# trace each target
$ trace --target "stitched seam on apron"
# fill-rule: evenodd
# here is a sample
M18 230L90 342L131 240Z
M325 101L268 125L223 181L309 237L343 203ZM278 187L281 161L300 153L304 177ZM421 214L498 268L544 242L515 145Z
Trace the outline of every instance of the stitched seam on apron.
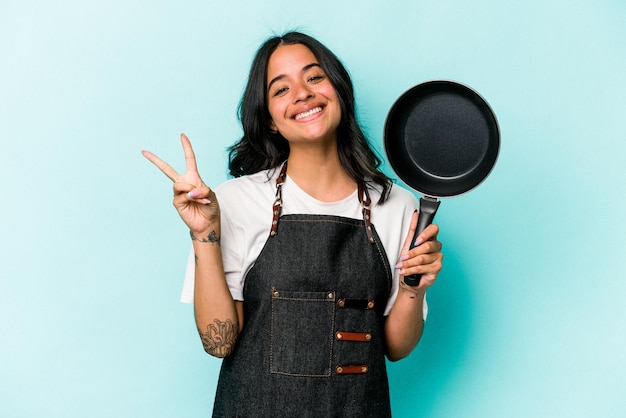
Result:
M294 222L309 223L317 223L321 222L332 223L347 225L358 228L365 227L362 225L356 225L353 223L344 221L334 220L322 219L302 220L286 219L282 218L281 217L280 222L291 222L296 223ZM358 220L354 219L356 220L354 221L360 221Z
M385 267L387 267L388 261L388 259L386 253L382 250L381 249L378 240L374 240L376 247L382 262ZM390 275L390 270L389 268L385 268L385 274L387 275L388 283L388 292L390 291L390 287L393 280L391 276Z

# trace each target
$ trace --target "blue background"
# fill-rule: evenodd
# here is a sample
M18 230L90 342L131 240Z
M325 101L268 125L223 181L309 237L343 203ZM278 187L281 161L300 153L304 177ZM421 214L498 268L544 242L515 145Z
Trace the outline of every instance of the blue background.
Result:
M625 257L624 184L626 89L626 4L622 0L424 1L295 2L291 1L84 1L0 0L0 174L3 202L0 206L0 416L8 417L199 417L210 412L220 362L203 353L193 322L192 307L178 302L189 245L188 235L171 204L171 183L141 156L140 149L150 149L181 170L184 164L178 137L184 131L192 139L205 182L215 186L226 179L226 147L240 136L236 109L254 50L270 34L296 28L314 35L336 52L353 74L361 120L380 152L385 115L396 98L412 85L431 79L453 79L472 86L488 100L498 117L502 135L501 155L491 176L473 192L443 202L437 217L446 256L444 269L429 295L430 315L422 342L409 358L389 366L393 407L396 417L617 417L626 415Z

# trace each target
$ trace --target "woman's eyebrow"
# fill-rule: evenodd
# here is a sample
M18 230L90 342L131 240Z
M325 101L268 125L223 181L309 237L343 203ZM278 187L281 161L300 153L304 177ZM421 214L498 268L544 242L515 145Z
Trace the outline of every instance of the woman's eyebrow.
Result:
M286 77L286 75L284 74L280 74L272 79L268 84L267 89L269 91L272 85L276 82ZM302 68L302 72L305 72L310 69L316 67L322 67L316 62L307 65Z

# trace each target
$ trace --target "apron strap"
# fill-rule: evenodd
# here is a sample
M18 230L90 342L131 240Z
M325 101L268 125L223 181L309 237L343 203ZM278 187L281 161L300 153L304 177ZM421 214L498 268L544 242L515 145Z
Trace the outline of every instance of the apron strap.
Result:
M374 241L371 224L371 212L370 208L371 200L366 186L362 182L358 182L358 192L359 202L361 203L362 209L363 218L367 233L368 239L370 243L374 243Z
M270 237L277 235L278 220L281 214L283 205L282 198L282 186L284 183L286 176L287 165L287 161L285 161L282 166L280 173L276 180L276 194L272 212L273 212L273 218L270 233Z
M287 161L285 161L282 166L279 175L276 180L276 193L272 211L273 215L272 223L270 231L270 237L274 237L277 233L278 223L282 210L283 203L282 198L282 187L286 179ZM362 207L363 218L369 242L374 244L374 241L371 224L371 212L370 208L371 200L366 187L362 182L358 182L358 197Z

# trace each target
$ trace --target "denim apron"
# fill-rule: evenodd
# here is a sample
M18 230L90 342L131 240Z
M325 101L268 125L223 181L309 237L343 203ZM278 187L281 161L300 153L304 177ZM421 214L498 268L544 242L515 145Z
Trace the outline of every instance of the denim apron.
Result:
M277 182L277 194L272 231L256 262L247 275L244 286L244 326L233 353L223 361L214 406L213 417L391 417L384 342L384 311L391 288L391 271L386 254L374 227L369 223L369 197L364 187L359 187L359 198L363 207L364 220L324 215L280 215L282 182L285 178L286 163Z

